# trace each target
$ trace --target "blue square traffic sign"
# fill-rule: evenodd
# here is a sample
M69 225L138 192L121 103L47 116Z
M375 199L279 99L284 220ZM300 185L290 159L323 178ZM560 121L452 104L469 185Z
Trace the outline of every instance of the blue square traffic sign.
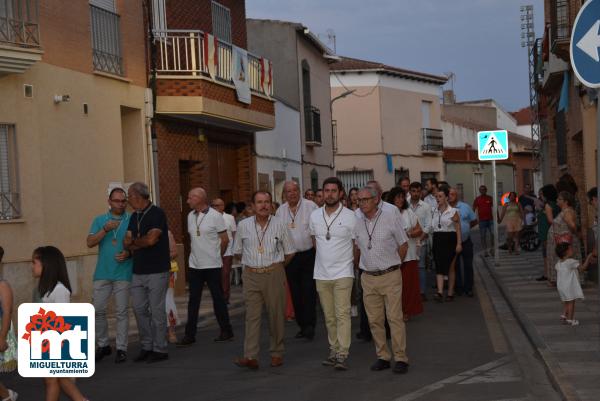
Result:
M503 160L508 159L509 155L508 140L508 134L506 130L501 130L499 131L482 131L478 132L478 154L479 160L485 161L498 160Z

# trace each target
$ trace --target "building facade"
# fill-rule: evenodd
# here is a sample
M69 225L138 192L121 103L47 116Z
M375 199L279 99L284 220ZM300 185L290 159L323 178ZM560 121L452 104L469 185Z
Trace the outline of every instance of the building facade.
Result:
M30 272L31 255L34 248L44 245L55 245L66 255L75 300L89 301L97 250L87 248L86 240L93 217L107 210L107 188L111 182L152 181L152 172L146 104L152 100L148 95L145 57L146 45L142 0L97 0L76 2L64 0L12 0L0 2L0 112L0 244L5 250L2 276L13 285L16 303L30 302L34 284Z
M334 125L336 129L335 158L336 174L347 187L360 187L372 178L378 180L384 188L393 187L402 177L407 176L413 181L424 181L428 178L444 179L442 152L443 146L440 107L441 86L447 81L446 77L405 70L378 63L348 58L343 58L331 66L330 80Z
M275 106L272 97L272 82L268 60L247 51L245 2L234 0L174 0L152 1L154 14L150 20L151 28L149 67L152 88L156 101L154 125L158 174L158 201L167 214L169 226L177 241L185 245L187 254L189 241L186 225L186 217L189 211L186 201L189 190L194 187L205 187L210 199L220 197L226 202L237 201L249 202L257 186L254 147L254 132L275 128Z
M274 81L274 95L290 113L294 110L299 113L299 127L285 125L276 129L280 133L286 136L285 143L293 145L283 158L281 147L273 148L273 144L260 144L261 149L270 153L264 154L270 158L291 159L293 154L297 154L297 140L293 138L299 133L300 155L302 173L300 181L304 189L317 189L325 178L332 176L334 167L329 78L329 65L335 58L332 51L326 46L306 27L301 24L283 21L252 19L247 20L249 49L272 60ZM283 170L278 166L278 179L275 178L275 171L263 170L259 179L266 186L266 175L272 175L270 187L278 192ZM294 160L281 160L291 166L296 164ZM295 175L286 173L287 179L293 179ZM283 124L292 123L292 119L288 118ZM261 135L261 142L268 137Z

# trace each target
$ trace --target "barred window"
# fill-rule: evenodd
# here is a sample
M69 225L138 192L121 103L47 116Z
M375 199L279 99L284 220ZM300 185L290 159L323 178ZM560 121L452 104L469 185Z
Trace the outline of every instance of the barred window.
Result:
M121 45L120 24L120 16L113 11L106 5L103 7L98 7L93 3L112 3L109 1L103 1L95 0L90 4L91 14L91 24L93 59L93 65L95 70L109 73L117 75L124 75Z
M0 220L14 219L21 217L19 191L18 186L17 159L15 130L15 126L7 124L0 124Z
M232 43L231 26L231 14L229 9L216 1L212 1L212 15L213 35L219 39L223 41L228 43Z

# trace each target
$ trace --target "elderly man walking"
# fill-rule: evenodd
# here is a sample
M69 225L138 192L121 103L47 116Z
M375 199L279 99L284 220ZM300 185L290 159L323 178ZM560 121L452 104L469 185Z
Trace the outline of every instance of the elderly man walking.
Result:
M110 191L108 198L109 211L94 217L87 240L87 245L90 249L98 245L98 257L93 278L93 302L95 311L96 340L98 347L96 354L96 361L100 361L112 352L109 342L108 333L107 310L110 298L114 295L117 334L116 339L116 354L115 363L125 362L127 358L128 336L129 321L128 316L129 292L132 275L132 259L129 251L123 249L123 245L130 219L130 214L126 212L127 198L123 188L115 188Z
M310 218L310 231L316 245L316 256L314 276L319 297L325 318L329 344L329 355L321 364L328 366L333 366L338 370L347 370L347 361L351 340L351 295L354 277L353 266L353 232L356 222L355 213L341 204L341 198L344 191L342 182L337 177L330 177L323 181L323 190L325 206L314 211Z
M259 367L258 361L262 307L266 307L269 322L271 366L278 367L283 365L285 312L286 297L285 286L286 278L284 268L292 259L295 251L293 241L288 228L278 217L271 215L272 199L270 192L256 191L252 198L255 215L239 222L234 249L234 254L240 257L244 267L243 274L243 293L246 304L244 356L233 361L239 367L255 370Z
M406 353L406 337L402 309L402 276L400 268L408 249L407 238L399 217L393 212L377 206L378 194L373 188L365 187L359 193L358 199L361 211L354 232L356 247L355 260L362 272L361 277L363 292L363 299L376 349L377 361L371 366L371 370L378 371L390 368L390 363L392 355L388 347L386 338L385 321L386 316L390 326L393 356L396 363L393 370L396 373L406 373L408 369L408 359Z
M197 331L198 314L204 285L207 284L213 301L213 309L220 328L220 335L214 339L215 343L233 340L233 333L229 317L228 308L223 294L221 269L223 265L222 257L227 249L229 241L227 234L227 228L223 217L218 211L209 207L206 191L200 187L189 190L187 202L192 210L188 215L188 232L190 237L189 278L188 276L189 287L188 318L185 330L185 334L181 341L177 343L177 347L186 347L194 344Z
M140 354L133 360L136 362L147 361L151 363L168 359L166 332L167 330L166 308L165 304L169 278L170 262L170 256L167 221L164 211L152 203L147 185L138 181L128 188L128 196L129 202L135 212L130 219L128 229L124 243L125 248L133 253L133 274L131 286L132 303L138 327L140 340L142 347Z
M315 252L309 228L310 215L317 207L313 201L301 198L299 185L294 181L287 181L284 185L284 192L286 201L277 211L276 216L286 224L292 236L296 251L295 255L291 261L286 267L286 274L294 308L296 321L300 329L295 338L305 338L309 340L314 339L316 320L316 288L313 276L314 274Z

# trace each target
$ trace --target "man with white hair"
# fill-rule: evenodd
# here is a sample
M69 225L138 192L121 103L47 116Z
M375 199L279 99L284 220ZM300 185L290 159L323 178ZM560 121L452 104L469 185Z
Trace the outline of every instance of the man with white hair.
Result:
M309 228L310 216L317 207L313 201L301 197L299 184L294 181L288 181L283 184L286 202L277 209L276 216L286 224L292 237L296 250L294 257L285 269L294 308L296 321L300 329L295 338L305 338L310 341L314 338L316 319L316 298L317 294L314 277L315 252Z
M214 312L220 327L220 335L213 340L219 342L232 341L233 333L229 317L228 308L224 297L222 285L222 270L223 262L222 258L228 246L229 241L226 224L222 215L214 209L209 207L206 191L199 187L189 191L187 202L192 210L188 215L188 230L191 244L189 260L189 286L188 319L185 330L185 334L181 341L177 343L178 348L192 345L195 341L198 317L203 288L206 283L210 291L213 302Z
M139 354L133 361L137 362L146 361L152 363L168 359L166 333L167 329L166 306L166 294L168 286L170 266L170 256L167 221L164 211L151 202L148 186L140 182L135 182L128 188L128 201L136 213L132 213L123 246L133 254L133 274L130 291L142 348Z

